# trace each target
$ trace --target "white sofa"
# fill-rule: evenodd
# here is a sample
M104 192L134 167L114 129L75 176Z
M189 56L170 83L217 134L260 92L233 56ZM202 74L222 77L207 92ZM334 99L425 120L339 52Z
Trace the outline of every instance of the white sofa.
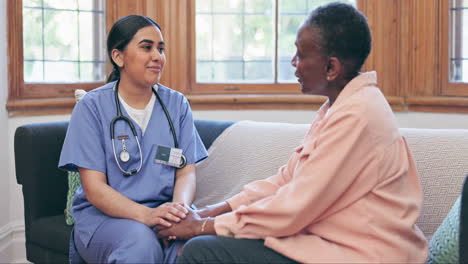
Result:
M281 165L285 164L293 149L299 145L309 127L309 124L295 124L240 121L225 130L213 143L209 150L209 158L197 165L197 191L195 203L198 207L222 201L239 192L246 183L273 175ZM417 224L429 240L448 213L454 202L460 194L464 178L468 171L468 130L446 130L401 128L401 133L406 137L414 157L420 175L424 193L422 212Z
M66 172L57 168L60 152L69 122L52 123L32 124L19 127L15 134L15 160L17 181L22 186L24 202L25 216L26 252L28 261L36 263L68 263L68 244L71 227L65 224L64 211L68 187ZM221 201L239 192L243 185L256 179L267 177L275 173L278 168L285 163L293 150L301 141L310 125L303 125L241 121L236 123L210 120L195 120L195 124L205 145L209 148L210 158L198 164L196 205L201 206ZM447 130L401 129L402 134L406 136L414 155L424 190L424 200L421 217L417 223L429 240L441 223L455 200L459 196L464 175L468 172L468 130ZM465 227L460 229L460 263L468 263L468 184L466 184L462 201L461 220Z

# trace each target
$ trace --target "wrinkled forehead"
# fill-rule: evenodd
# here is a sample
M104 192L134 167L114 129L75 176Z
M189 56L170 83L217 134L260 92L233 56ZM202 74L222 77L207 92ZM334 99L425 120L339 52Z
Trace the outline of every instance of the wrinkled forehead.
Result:
M303 24L299 29L297 34L296 45L300 48L304 50L312 50L319 51L321 47L320 42L321 44L321 35L319 29L310 26L306 24Z

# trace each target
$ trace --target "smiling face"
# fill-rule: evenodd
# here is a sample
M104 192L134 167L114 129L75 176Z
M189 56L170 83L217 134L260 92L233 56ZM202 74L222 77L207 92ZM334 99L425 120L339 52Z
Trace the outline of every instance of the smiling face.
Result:
M295 44L296 46L296 53L292 59L291 63L296 69L295 74L301 86L301 93L308 94L328 96L327 85L327 73L329 69L327 56L323 55L318 45L319 36L319 31L306 25L302 25L298 31Z
M166 60L164 52L164 48L165 46L161 32L156 26L147 26L137 31L137 32L122 52L116 49L112 51L113 61L119 66L121 79L133 84L134 86L147 88L159 82L161 77Z

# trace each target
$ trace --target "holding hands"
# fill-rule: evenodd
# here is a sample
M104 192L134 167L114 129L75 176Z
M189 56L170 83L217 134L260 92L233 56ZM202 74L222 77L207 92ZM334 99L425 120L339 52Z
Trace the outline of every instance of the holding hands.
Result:
M182 217L178 216L178 221L173 221L165 225L161 224L157 225L158 237L164 240L181 239L186 240L202 234L216 234L214 227L214 217L232 211L231 206L226 202L222 202L217 204L209 205L199 210L194 210L180 204L179 205L183 206L183 210L184 216Z
M164 239L173 239L175 238L185 240L189 239L196 236L200 235L203 223L207 219L204 219L195 211L189 208L186 208L188 211L185 218L182 220L172 224L171 226L166 226L158 229L158 237Z
M146 215L144 222L147 226L153 227L156 226L158 230L164 228L170 227L173 223L177 223L184 219L189 212L183 203L179 203L167 202L155 208L149 208L149 214Z

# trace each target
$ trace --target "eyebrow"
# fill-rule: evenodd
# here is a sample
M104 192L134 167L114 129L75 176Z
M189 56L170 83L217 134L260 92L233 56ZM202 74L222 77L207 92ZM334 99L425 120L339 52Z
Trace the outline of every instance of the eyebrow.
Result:
M153 41L148 39L144 39L142 40L137 44L146 43L152 44L155 42ZM158 41L158 45L165 45L165 42L164 41L160 41L159 43Z

